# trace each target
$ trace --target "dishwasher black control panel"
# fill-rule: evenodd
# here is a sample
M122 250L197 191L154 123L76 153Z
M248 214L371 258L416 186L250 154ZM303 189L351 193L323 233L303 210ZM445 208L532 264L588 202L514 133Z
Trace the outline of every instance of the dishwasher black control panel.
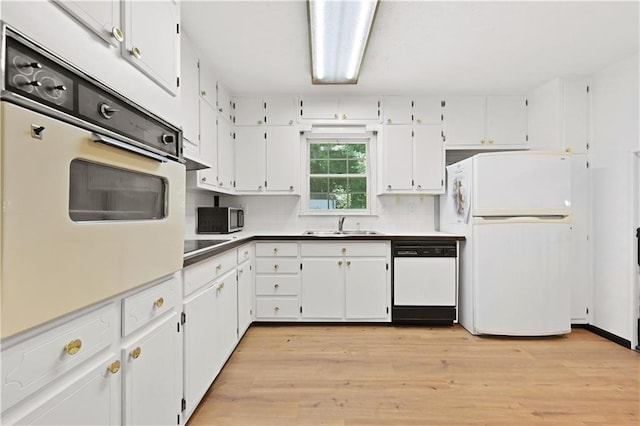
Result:
M457 257L457 251L456 244L446 243L441 244L412 242L393 242L393 257Z

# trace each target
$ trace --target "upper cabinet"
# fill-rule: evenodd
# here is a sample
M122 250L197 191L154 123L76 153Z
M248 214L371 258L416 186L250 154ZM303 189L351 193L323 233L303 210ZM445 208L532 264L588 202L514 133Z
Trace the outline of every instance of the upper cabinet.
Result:
M447 149L477 149L528 148L527 119L527 112L528 100L523 96L456 96L446 98L443 109L444 135L446 139Z
M294 98L290 96L254 97L241 96L232 98L233 121L236 126L253 126L257 125L282 126L291 126L295 124Z
M339 97L335 96L329 97L304 96L299 99L299 117L304 120L352 120L356 121L365 120L370 121L372 120L379 121L380 117L380 102L377 97L367 96Z
M176 96L180 85L178 71L180 67L180 6L176 0L160 0L151 2L132 0L106 0L104 1L54 1L57 5L83 24L106 42L122 49L121 56L171 94Z
M180 32L180 11L179 4L171 0L148 2L143 2L132 0L124 0L123 24L125 35L122 56L172 94L177 94L179 85L178 77Z
M199 98L198 93L199 69L198 56L194 46L187 36L183 34L181 40L181 74L182 80L180 96L181 111L181 125L183 132L183 139L184 155L189 158L194 159L200 157L199 136Z
M442 102L439 97L427 96L408 97L402 96L389 96L383 98L383 123L390 125L423 124L441 124L442 120Z

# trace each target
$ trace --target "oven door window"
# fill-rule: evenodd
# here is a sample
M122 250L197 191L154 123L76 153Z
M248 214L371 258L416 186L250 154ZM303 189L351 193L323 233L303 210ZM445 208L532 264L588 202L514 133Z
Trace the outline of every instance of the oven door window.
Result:
M114 221L155 220L164 219L167 215L167 182L165 178L87 161L79 159L71 161L70 170L69 216L75 222L94 221Z

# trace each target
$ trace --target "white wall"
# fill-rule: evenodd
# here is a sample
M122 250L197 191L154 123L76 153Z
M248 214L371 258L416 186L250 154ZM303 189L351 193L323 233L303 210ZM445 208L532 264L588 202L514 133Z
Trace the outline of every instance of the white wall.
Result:
M635 325L638 307L634 289L635 285L634 234L637 219L633 217L633 206L632 163L633 151L640 149L639 123L639 55L635 54L594 74L592 81L592 134L591 165L593 220L594 300L593 325L631 341L636 346Z
M249 232L274 232L299 233L311 229L337 229L337 216L299 216L301 197L285 195L281 196L220 196L220 205L246 208L245 230ZM353 216L345 215L344 229L356 229L358 222L361 229L371 229L386 233L416 233L431 232L435 230L434 207L434 196L399 195L376 197L377 216ZM196 238L196 208L200 206L213 206L213 194L208 194L204 191L187 191L185 238Z
M39 1L2 1L1 19L20 32L73 64L88 74L101 81L140 105L175 125L179 125L181 120L178 98L171 95L128 62L122 58L120 49L110 45L72 18L50 1L37 0Z

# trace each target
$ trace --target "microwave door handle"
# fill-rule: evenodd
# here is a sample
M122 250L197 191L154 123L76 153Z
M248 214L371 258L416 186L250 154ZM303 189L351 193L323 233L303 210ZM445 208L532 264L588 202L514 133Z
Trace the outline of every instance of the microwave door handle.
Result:
M168 161L165 157L145 150L118 140L113 138L108 137L97 133L93 133L92 138L94 142L102 143L107 145L126 150L133 153L149 158L150 158L163 163Z

